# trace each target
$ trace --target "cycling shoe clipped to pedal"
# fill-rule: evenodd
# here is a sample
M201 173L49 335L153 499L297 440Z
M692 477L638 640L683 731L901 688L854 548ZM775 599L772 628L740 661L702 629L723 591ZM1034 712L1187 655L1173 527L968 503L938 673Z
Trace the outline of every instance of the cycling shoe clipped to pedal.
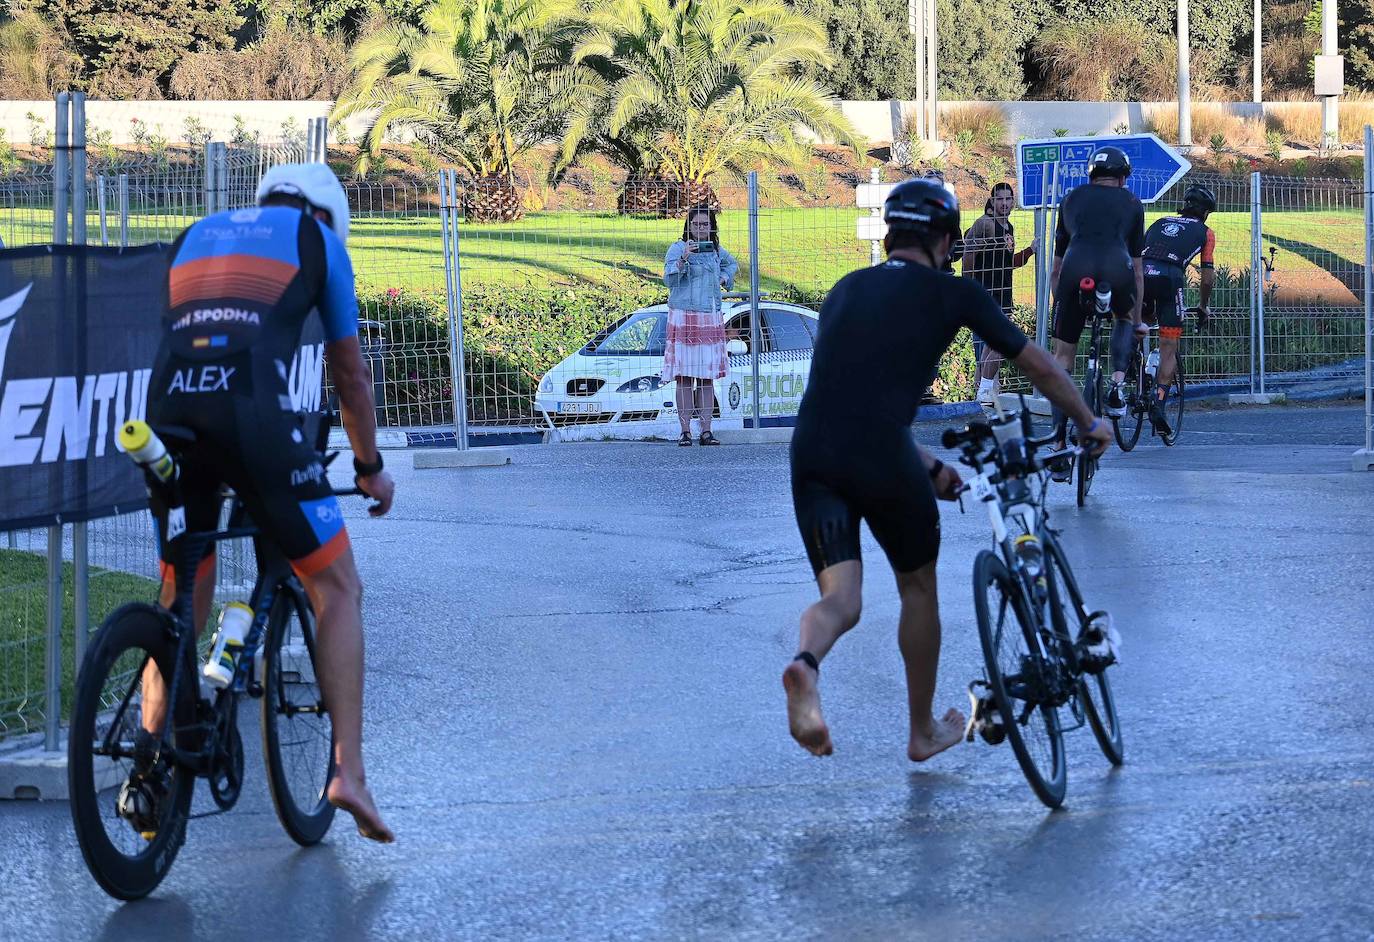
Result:
M135 735L134 756L134 769L120 788L116 805L118 815L130 823L134 830L140 833L144 840L151 841L156 837L160 813L160 805L166 794L165 786L155 769L157 748L153 736L141 727Z
M1096 611L1089 616L1087 625L1080 634L1079 643L1079 657L1084 673L1099 674L1111 665L1118 663L1121 643L1120 635L1115 628L1110 613L1103 611Z
M970 683L968 690L971 703L970 716L965 732L965 741L972 742L976 732L988 745L998 745L1006 739L1006 733L1001 713L995 702L992 689L986 681L977 680Z

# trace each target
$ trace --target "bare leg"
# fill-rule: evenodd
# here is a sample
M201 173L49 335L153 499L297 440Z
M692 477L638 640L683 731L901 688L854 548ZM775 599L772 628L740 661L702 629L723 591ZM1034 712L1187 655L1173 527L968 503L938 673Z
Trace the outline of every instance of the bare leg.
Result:
M817 576L822 598L805 610L801 617L799 649L811 654L819 664L841 635L857 624L861 611L862 566L858 560L837 563L821 571ZM802 661L794 659L783 672L783 684L787 697L788 716L791 735L803 748L817 756L833 754L833 746L821 709L818 688L818 672Z
M155 662L150 660L144 668L142 679L142 727L151 733L157 734L161 728L165 719L167 707L167 685ZM193 590L193 625L197 639L207 621L214 594L216 570L215 556L206 559L198 569ZM169 571L164 578L160 591L159 604L169 610L175 601L176 594L175 575Z
M980 378L989 380L997 378L1003 360L1001 356L989 346L984 345L983 356L980 366Z
M931 714L936 681L941 642L936 579L936 563L932 562L915 571L896 574L901 601L899 628L899 647L905 664L910 716L909 758L913 761L924 761L955 744L962 738L966 717L957 709L951 708L938 720Z
M714 408L714 383L710 380L696 379L695 399L697 414L702 434L710 433Z
M1159 341L1159 361L1156 373L1156 381L1157 387L1161 392L1167 388L1174 378L1177 352L1179 344L1178 338L1171 338L1161 337Z
M362 752L362 707L364 680L364 650L361 615L361 585L350 548L321 573L302 578L317 615L316 672L332 724L336 770L326 792L330 803L352 814L360 835L384 843L394 842L394 835L381 818L366 784Z
M688 378L680 376L676 378L675 399L682 434L690 434L694 394L694 381Z

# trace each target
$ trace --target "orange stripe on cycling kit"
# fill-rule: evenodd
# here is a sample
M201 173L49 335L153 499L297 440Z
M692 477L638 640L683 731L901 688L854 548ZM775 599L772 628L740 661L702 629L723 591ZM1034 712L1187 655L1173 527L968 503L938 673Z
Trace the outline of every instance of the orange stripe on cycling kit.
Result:
M204 579L209 575L213 575L216 557L213 547L207 551L207 555L202 559L197 568L195 577L197 581ZM166 582L174 579L175 573L173 565L159 559L159 573L161 582Z
M326 543L308 555L300 559L291 561L292 568L300 576L305 577L314 576L327 568L341 556L351 545L346 528L342 529Z

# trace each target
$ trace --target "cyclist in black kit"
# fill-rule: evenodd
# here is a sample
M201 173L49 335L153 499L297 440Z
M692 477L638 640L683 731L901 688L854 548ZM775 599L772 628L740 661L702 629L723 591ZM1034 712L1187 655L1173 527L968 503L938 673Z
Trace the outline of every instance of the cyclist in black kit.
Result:
M1171 432L1163 407L1163 399L1174 376L1177 350L1183 331L1183 290L1186 284L1186 268L1196 258L1200 267L1198 316L1200 325L1205 325L1209 317L1209 301L1215 282L1214 258L1215 232L1206 225L1207 217L1217 208L1216 196L1202 185L1191 185L1185 190L1179 215L1163 217L1152 224L1145 236L1144 265L1145 287L1142 313L1144 320L1159 327L1159 362L1156 373L1156 398L1150 405L1150 417L1156 428L1165 436Z
M898 640L905 665L910 715L909 759L920 762L953 745L963 734L964 717L953 708L937 720L931 712L940 643L935 571L940 535L936 497L953 500L962 482L957 472L914 443L911 429L921 396L958 329L968 327L1017 366L1056 404L1071 414L1088 436L1104 448L1113 436L1109 424L1093 417L1070 378L1045 351L1030 343L981 285L940 271L960 230L959 205L954 194L930 180L909 180L894 187L885 203L887 262L846 275L831 289L822 307L810 379L800 407L791 450L791 477L796 518L822 597L801 616L800 651L783 673L790 731L799 744L817 756L834 751L819 703L818 666L840 635L858 623L861 604L860 520L866 520L895 572L901 600Z
M1086 277L1111 286L1114 321L1111 338L1112 384L1106 403L1108 415L1125 415L1123 381L1137 334L1146 331L1141 325L1141 303L1143 296L1144 209L1138 198L1123 187L1131 171L1129 157L1119 148L1107 146L1094 151L1089 164L1090 184L1071 190L1061 204L1055 240L1055 259L1051 283L1056 285L1054 326L1055 358L1070 371L1088 314L1079 301L1079 283ZM1062 431L1064 416L1056 410L1055 419ZM1056 480L1067 480L1063 474L1055 474Z

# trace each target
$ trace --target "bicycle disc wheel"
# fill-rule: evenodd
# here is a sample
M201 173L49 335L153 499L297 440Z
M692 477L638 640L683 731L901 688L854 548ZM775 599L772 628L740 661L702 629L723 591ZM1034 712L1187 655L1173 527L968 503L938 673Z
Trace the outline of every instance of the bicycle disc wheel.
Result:
M169 689L175 672L176 644L167 631L167 616L150 605L134 604L117 609L104 623L84 657L76 686L68 746L69 803L77 839L87 866L98 884L110 895L121 900L139 899L155 889L170 869L183 842L195 779L194 773L170 761L170 747L157 748L155 741L146 739L135 757L141 725L145 668L150 664ZM193 673L184 669L178 684L176 721L194 715L194 694L199 685ZM121 805L134 816L121 815Z
M335 810L326 797L326 790L334 771L331 722L316 678L314 616L302 590L293 580L280 585L270 612L263 653L265 660L262 729L270 792L279 820L290 837L305 847L320 842L331 826Z
M1167 391L1164 406L1165 412L1171 428L1170 434L1161 438L1167 447L1175 444L1180 433L1185 403L1185 390L1186 386L1182 362L1181 351L1175 358L1175 372L1174 377Z
M1144 375L1141 365L1141 348L1138 342L1133 352L1126 376L1132 387L1127 393L1127 411L1125 416L1118 418L1112 417L1113 430L1116 441L1123 452L1128 452L1134 448L1140 436L1143 424L1146 420L1147 406L1144 389Z
M1087 627L1089 613L1083 602L1078 584L1061 546L1052 535L1046 534L1043 541L1046 557L1046 568L1050 586L1052 610L1056 628L1063 636L1079 640ZM1079 680L1079 695L1095 737L1104 756L1115 766L1121 765L1124 759L1122 734L1108 675L1110 669L1097 674L1083 674Z
M1034 628L1026 625L1027 612L1019 588L1000 559L986 549L977 556L974 567L974 599L988 682L995 698L1009 742L1026 779L1037 797L1050 808L1060 807L1065 796L1067 776L1066 760L1057 710L1026 699L1031 693L1031 672L1045 665L1034 639Z

